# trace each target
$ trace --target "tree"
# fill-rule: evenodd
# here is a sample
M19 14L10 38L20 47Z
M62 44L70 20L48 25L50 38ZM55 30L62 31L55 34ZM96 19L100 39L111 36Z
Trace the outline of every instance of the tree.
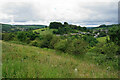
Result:
M25 32L18 32L17 35L18 40L23 41L24 41L28 38L27 37Z
M116 26L118 27L114 27L110 29L108 35L109 33L110 38L110 42L111 41L115 43L120 46L120 26Z
M86 31L88 29L85 27L83 27L83 31Z
M64 25L68 25L68 23L66 22L64 22Z
M61 22L51 22L49 26L50 29L57 29L63 26Z
M87 42L88 42L91 47L95 46L98 42L97 39L92 36L86 36L88 35L84 36L83 35L83 39Z

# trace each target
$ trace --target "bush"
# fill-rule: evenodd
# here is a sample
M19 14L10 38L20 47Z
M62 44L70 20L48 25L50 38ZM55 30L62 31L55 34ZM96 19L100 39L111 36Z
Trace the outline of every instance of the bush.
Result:
M52 34L47 34L41 37L43 38L40 40L41 44L41 48L49 48L49 46L53 36Z
M17 35L18 40L21 41L25 41L27 37L26 33L24 32L18 32Z
M107 44L101 43L100 43L97 45L95 46L97 46L94 50L95 52L99 54L103 54L107 56L108 57L112 58L117 55L118 50L119 52L120 47L115 44L112 42L110 43L105 43Z
M63 40L61 40L57 43L54 45L54 47L57 51L58 50L65 52L66 49L68 44L67 41L67 39Z
M2 35L2 39L6 41L14 40L15 36L15 34L13 33L3 33Z
M37 46L38 44L37 45L38 41L34 40L35 41L31 41L30 45L33 46Z
M97 39L92 36L86 36L88 35L84 36L83 35L83 39L87 42L88 42L91 47L95 46L98 42L99 41L95 40Z
M99 64L107 64L107 67L109 65L115 68L117 67L118 69L118 62L117 64L118 60L118 56L117 56L120 49L120 47L115 44L112 42L110 43L105 43L107 44L101 43L100 43L97 45L96 46L94 49L94 50L96 54L95 58L94 56L95 61ZM108 63L109 63L109 64L108 65Z
M82 54L86 53L87 49L87 43L82 40L78 39L73 39L75 40L69 41L69 43L66 50L67 53L78 54ZM70 44L70 42L71 42L71 43Z
M54 49L55 44L59 42L60 41L60 37L58 36L53 36L53 38L52 38L50 43L49 48Z
M109 33L110 38L110 42L111 41L120 46L120 26L114 26L114 27L110 29L108 35Z
M78 39L68 38L67 39L61 40L57 43L55 45L55 49L68 53L73 54L82 54L86 53L87 49L87 43L82 40Z
M42 41L38 40L33 40L35 41L31 41L30 44L32 46L41 47L42 43Z
M35 40L36 37L39 37L38 34L34 33L31 31L26 32L20 31L22 32L17 32L17 39L22 42L29 43L31 43L29 42Z

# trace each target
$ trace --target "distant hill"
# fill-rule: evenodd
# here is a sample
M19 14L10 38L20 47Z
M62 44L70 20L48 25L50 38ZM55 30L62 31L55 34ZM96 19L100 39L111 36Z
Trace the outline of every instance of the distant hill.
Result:
M39 29L45 27L45 25L15 25L5 24L1 24L2 26L2 32L10 32L21 31L25 31L30 30Z
M101 25L98 27L95 28L107 28L115 26L120 26L120 24L113 24L111 25Z
M110 28L114 26L120 26L120 24L113 24L111 25L101 25L97 27L87 27L87 29L97 29L102 28L100 29L104 28L102 29L106 28L104 29L109 28Z

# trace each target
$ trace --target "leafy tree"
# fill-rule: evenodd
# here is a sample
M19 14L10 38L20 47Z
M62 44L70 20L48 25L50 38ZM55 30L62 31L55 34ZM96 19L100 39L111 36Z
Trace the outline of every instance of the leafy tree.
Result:
M120 46L120 26L116 26L118 27L114 27L110 29L108 35L109 33L110 38L110 42L111 41L115 43Z
M92 36L85 35L87 36L83 36L83 39L87 42L88 42L91 47L95 46L98 42L99 41L95 40L97 39Z
M49 46L53 36L52 34L47 34L45 35L44 35L42 40L40 41L42 42L41 45L42 48L49 48Z
M85 27L83 27L83 31L86 31L88 29Z
M82 54L86 53L87 49L87 43L80 39L75 39L70 42L69 43L66 49L67 54L68 53L77 54Z
M68 25L68 23L66 22L64 22L64 25Z
M67 41L67 39L63 40L61 40L57 43L55 44L54 48L61 51L65 52L66 49L68 44Z
M54 48L55 44L59 42L60 41L60 37L58 36L53 36L50 42L49 48L55 49Z
M14 40L15 36L15 34L13 33L3 33L2 35L2 39L6 41Z
M105 31L101 31L98 37L103 37L107 35Z
M50 29L57 29L63 26L61 22L51 22L49 26Z
M18 40L23 41L25 41L27 38L27 36L25 32L18 32L17 35Z

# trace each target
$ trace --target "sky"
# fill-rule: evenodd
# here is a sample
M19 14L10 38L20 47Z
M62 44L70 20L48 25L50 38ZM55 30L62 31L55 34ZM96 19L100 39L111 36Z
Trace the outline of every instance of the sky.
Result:
M79 25L89 27L95 27L102 24L117 24L118 22L118 1L120 0L1 0L0 3L0 23L17 24L34 24L49 25L49 23L54 21L61 22L69 22L67 23L72 24Z

